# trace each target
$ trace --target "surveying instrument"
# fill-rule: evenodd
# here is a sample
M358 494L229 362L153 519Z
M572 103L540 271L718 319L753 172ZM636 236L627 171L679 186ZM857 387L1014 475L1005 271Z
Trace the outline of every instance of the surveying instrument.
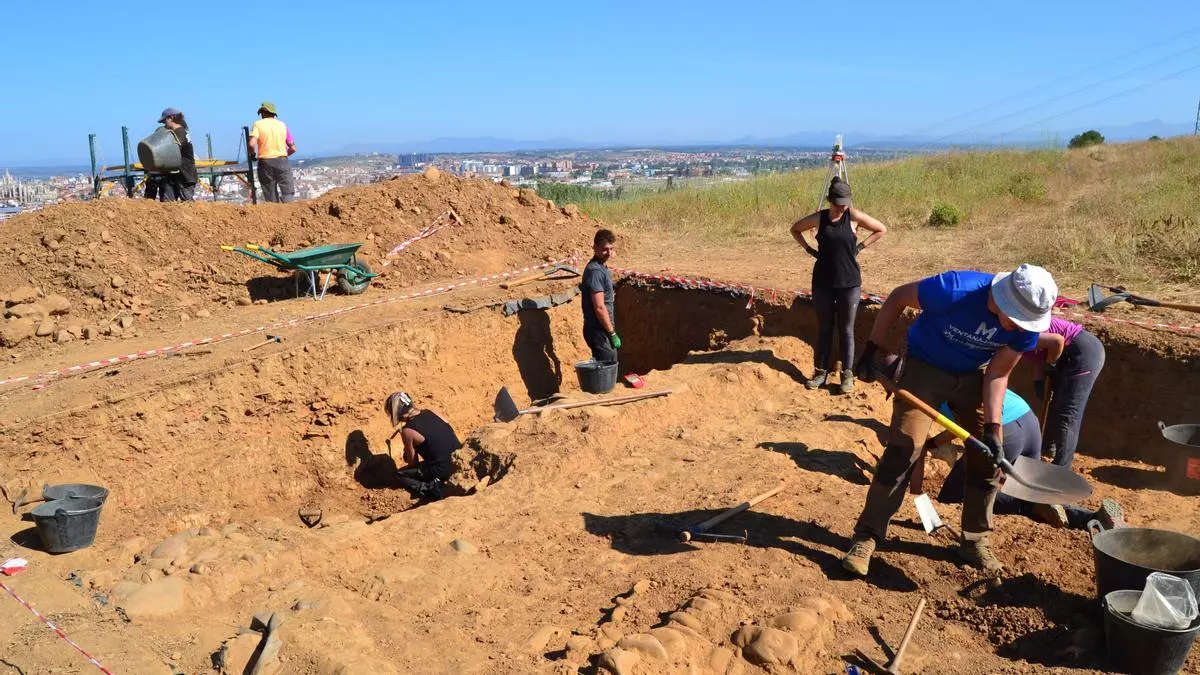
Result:
M832 149L828 167L823 183L819 187L815 210L820 211L823 207L829 186L834 176L838 177L849 184L848 174L843 147L843 136L839 133L835 139L835 143Z

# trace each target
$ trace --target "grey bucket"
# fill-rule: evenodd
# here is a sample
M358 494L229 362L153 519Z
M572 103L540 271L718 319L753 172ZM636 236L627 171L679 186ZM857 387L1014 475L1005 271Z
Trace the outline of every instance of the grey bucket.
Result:
M1160 421L1158 425L1162 436L1174 445L1167 457L1166 465L1168 478L1174 491L1183 495L1200 495L1200 424L1182 424L1169 426Z
M100 518L103 502L97 499L79 498L72 498L48 501L34 508L31 514L44 549L50 553L67 553L91 546L94 542Z
M139 142L137 146L138 158L142 165L148 172L163 173L179 170L182 164L182 158L179 145L173 133L165 127L160 127L151 134Z
M581 388L584 392L594 394L602 394L610 392L615 386L617 379L617 372L618 366L617 362L601 362L594 360L588 360L574 364Z
M48 500L59 500L75 498L95 499L103 503L110 492L104 487L86 484L58 484L56 485L44 485L43 490L43 496Z
M1146 626L1135 622L1130 616L1140 596L1139 590L1122 590L1109 593L1104 596L1104 619L1107 651L1110 661L1123 672L1135 675L1172 675L1182 668L1200 629L1200 618L1187 629L1169 629Z

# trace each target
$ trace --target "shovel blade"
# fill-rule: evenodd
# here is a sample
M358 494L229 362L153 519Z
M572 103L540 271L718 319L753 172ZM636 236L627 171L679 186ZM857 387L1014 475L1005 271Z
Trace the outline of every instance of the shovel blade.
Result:
M1088 291L1088 307L1089 311L1100 313L1109 306L1131 299L1131 294L1124 292L1115 294L1106 298L1103 295L1103 289L1100 285L1092 284Z
M494 404L494 417L496 421L503 422L511 422L519 417L520 411L508 391L506 387L502 387L497 394Z
M1057 466L1023 456L1013 465L1001 489L1002 493L1033 503L1050 504L1070 504L1079 502L1092 494L1092 487L1084 478L1067 467Z
M944 525L931 500L927 494L922 493L914 498L914 503L921 523L927 534Z

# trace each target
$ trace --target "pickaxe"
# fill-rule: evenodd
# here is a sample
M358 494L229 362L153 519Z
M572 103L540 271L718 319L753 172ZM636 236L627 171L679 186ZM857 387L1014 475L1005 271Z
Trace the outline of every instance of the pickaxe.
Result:
M243 350L244 352L248 352L269 344L282 342L283 337L279 335L273 335L267 334L268 339L251 346Z

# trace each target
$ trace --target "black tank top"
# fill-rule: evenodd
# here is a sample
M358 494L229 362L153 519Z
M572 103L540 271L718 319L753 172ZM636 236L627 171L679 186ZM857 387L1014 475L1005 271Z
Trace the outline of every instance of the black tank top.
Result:
M452 427L432 411L424 410L414 417L404 426L419 433L425 438L424 442L416 446L416 452L426 466L430 474L442 480L448 479L452 473L451 454L462 446Z
M813 268L812 287L841 289L861 286L861 273L856 254L857 238L852 228L850 210L846 210L841 218L836 222L831 220L829 210L824 208L820 213L816 237L818 245L818 256Z

